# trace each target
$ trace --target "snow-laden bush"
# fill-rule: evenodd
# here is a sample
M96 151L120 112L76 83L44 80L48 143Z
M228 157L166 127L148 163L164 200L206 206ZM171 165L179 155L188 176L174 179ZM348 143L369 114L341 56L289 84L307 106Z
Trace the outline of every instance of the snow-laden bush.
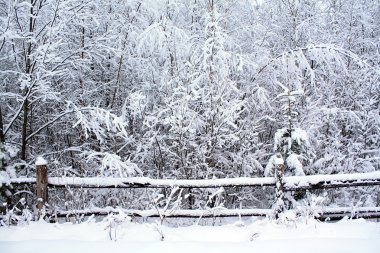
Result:
M299 203L295 208L299 214L301 219L307 222L308 220L312 219L319 218L322 211L323 211L325 200L326 202L326 194L325 192L322 196L318 196L314 194L308 193L307 192L306 197L307 198L302 199Z
M142 174L142 172L137 165L129 160L123 159L118 155L106 152L91 152L87 157L88 162L94 162L100 163L100 167L98 169L99 173L103 176L107 176L128 177L137 174Z
M110 240L115 241L122 238L123 234L122 232L123 228L131 222L131 217L127 216L124 211L120 209L117 210L117 214L111 213L103 220L107 225L104 230L107 230L108 236Z
M1 216L0 222L0 226L21 225L28 225L29 223L33 218L32 212L29 209L24 198L21 198L17 203L17 204L10 208L9 209L7 203L3 203L3 205L6 209L6 210L5 214Z

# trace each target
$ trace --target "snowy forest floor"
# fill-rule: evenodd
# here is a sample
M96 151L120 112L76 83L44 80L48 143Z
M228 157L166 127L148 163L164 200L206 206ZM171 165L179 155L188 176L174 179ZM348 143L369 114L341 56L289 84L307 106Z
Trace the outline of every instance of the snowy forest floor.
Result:
M105 220L100 222L89 221L78 224L67 223L55 224L43 222L32 222L28 225L20 226L0 227L0 252L7 253L16 252L41 253L48 252L60 253L89 252L93 253L102 252L137 252L141 253L150 252L163 252L167 253L174 252L204 252L211 253L236 252L240 253L249 252L279 252L283 253L290 252L294 253L305 252L311 253L316 252L342 252L347 253L351 252L372 253L379 252L380 238L380 223L361 219L354 220L346 219L336 222L322 222L311 220L280 225L266 219L262 219L222 225L208 226L193 225L189 226L161 226L154 223L144 223L122 222L111 229L112 234L110 239L110 222ZM158 230L162 229L165 239L161 242Z

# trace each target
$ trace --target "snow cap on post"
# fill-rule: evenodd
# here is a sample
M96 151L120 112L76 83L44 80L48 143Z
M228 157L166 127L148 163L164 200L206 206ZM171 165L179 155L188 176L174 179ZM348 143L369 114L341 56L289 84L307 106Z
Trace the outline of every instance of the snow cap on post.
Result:
M36 160L35 165L38 166L47 165L47 161L41 156L38 156Z
M273 160L273 164L276 165L284 164L284 161L282 157L277 157Z

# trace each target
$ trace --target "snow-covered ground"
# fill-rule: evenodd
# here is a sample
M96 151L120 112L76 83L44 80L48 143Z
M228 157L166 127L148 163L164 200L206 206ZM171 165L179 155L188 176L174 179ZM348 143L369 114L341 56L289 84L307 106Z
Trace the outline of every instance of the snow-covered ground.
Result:
M311 220L295 223L290 222L286 225L279 225L272 221L265 219L245 223L241 222L219 226L165 226L161 227L152 223L134 223L125 221L120 224L113 226L110 231L110 221L95 222L91 221L78 224L67 223L59 224L54 224L43 222L32 222L28 225L20 226L0 227L0 252L5 253L37 252L42 253L69 253L80 252L84 253L127 252L143 253L148 252L178 252L185 253L204 252L211 253L236 252L240 253L247 252L293 252L322 253L331 252L376 253L380 252L380 223L367 221L362 219L354 220L345 219L334 223L325 223ZM161 241L159 232L161 228L165 239Z

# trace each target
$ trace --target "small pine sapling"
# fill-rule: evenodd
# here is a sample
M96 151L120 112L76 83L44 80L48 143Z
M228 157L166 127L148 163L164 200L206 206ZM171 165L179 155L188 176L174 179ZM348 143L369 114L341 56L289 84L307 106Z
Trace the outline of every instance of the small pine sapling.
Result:
M296 97L303 94L302 90L291 91L280 83L279 84L284 90L284 92L277 96L282 105L281 107L283 115L283 128L276 130L274 141L274 151L277 153L271 157L265 170L265 176L276 175L275 168L275 162L280 158L282 158L285 166L284 171L282 176L289 175L303 176L305 175L302 162L299 160L303 159L302 153L304 149L308 144L308 135L303 129L296 127L298 114L296 110ZM282 200L288 199L287 203L283 203L284 205L291 206L293 201L292 199L298 200L304 198L305 192L303 191L296 191L291 197L287 193Z
M296 96L302 95L302 91L291 91L281 85L285 91L278 96L279 99L282 104L283 118L284 119L283 128L276 130L274 141L274 151L277 153L271 157L265 170L265 176L273 175L274 165L273 163L278 156L282 157L286 165L285 174L289 175L293 174L299 176L305 175L302 163L299 159L303 159L302 153L304 149L308 144L308 135L303 129L296 127L298 114L295 109L296 103Z

